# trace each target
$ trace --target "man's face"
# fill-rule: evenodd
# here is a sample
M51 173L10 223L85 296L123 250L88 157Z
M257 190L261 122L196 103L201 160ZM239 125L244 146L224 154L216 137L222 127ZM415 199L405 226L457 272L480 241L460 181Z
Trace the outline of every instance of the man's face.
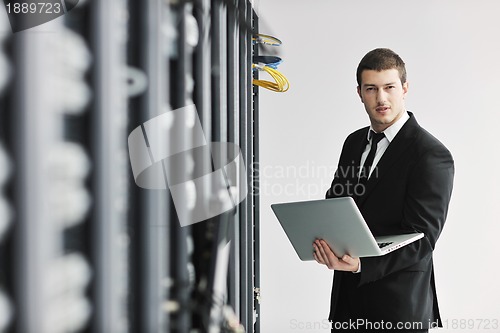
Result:
M364 70L361 75L361 87L358 86L358 93L365 108L369 116L371 124L374 130L378 132L382 132L398 120L402 115L405 110L404 100L408 90L408 85L406 81L403 85L399 77L399 73L397 69L391 69L382 71L368 70Z

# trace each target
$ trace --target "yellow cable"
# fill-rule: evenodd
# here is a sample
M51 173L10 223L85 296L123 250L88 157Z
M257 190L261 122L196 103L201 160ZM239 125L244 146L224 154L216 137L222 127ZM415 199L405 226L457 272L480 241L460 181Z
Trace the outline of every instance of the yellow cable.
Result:
M265 71L276 81L274 82L263 80L259 80L253 79L253 84L267 89L272 91L279 92L286 92L289 88L290 84L286 77L279 71L268 66L265 66L253 64L252 67Z
M277 46L279 46L283 43L279 39L275 37L270 35L260 34L254 34L252 38L252 41L255 43L260 43L268 45Z

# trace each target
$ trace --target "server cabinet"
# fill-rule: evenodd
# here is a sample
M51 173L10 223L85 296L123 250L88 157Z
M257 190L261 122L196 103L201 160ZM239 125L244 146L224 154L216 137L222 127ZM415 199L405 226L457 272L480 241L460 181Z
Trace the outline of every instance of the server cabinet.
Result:
M259 217L258 182L258 89L252 86L252 57L257 51L251 39L258 30L258 19L248 0L139 1L135 0L89 0L71 4L66 14L44 24L18 32L12 32L6 15L0 15L0 200L0 332L47 333L68 332L259 332ZM138 186L131 159L130 135L138 128L146 140L146 156L153 157L155 148L175 150L175 146L194 147L159 162L164 174L156 189ZM156 139L149 135L147 124L168 113L170 123ZM180 196L175 196L171 177L185 180L187 190ZM199 177L224 168L223 177L197 181ZM206 147L195 146L205 139ZM183 223L188 218L197 223Z

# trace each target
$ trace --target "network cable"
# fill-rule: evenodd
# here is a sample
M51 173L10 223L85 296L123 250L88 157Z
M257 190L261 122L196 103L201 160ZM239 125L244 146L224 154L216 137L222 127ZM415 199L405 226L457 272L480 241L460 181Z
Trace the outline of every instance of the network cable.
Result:
M254 34L252 37L252 43L255 44L262 44L274 46L279 46L283 43L279 39L275 37L270 35L260 34Z
M283 74L277 70L278 65L282 63L283 60L279 57L275 56L253 56L253 70L261 70L267 72L274 78L275 82L272 82L264 80L259 80L255 79L254 84L276 92L283 92L287 91L289 86L289 82Z

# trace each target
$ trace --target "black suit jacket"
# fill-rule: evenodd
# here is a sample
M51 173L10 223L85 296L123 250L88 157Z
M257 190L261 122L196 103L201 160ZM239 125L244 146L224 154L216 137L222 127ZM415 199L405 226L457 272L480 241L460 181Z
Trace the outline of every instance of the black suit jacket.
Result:
M344 144L335 176L331 187L326 194L327 198L346 196L353 196L372 233L376 236L415 232L421 232L425 234L424 238L384 256L361 258L361 273L356 273L335 271L331 299L330 319L335 322L362 319L374 322L390 322L395 325L399 322L421 322L424 329L441 321L438 306L434 277L432 254L445 222L452 189L454 173L454 164L452 156L446 147L418 124L413 114L409 113L410 117L390 144L364 188L354 187L357 182L357 172L362 153L365 148L368 126L349 135Z

